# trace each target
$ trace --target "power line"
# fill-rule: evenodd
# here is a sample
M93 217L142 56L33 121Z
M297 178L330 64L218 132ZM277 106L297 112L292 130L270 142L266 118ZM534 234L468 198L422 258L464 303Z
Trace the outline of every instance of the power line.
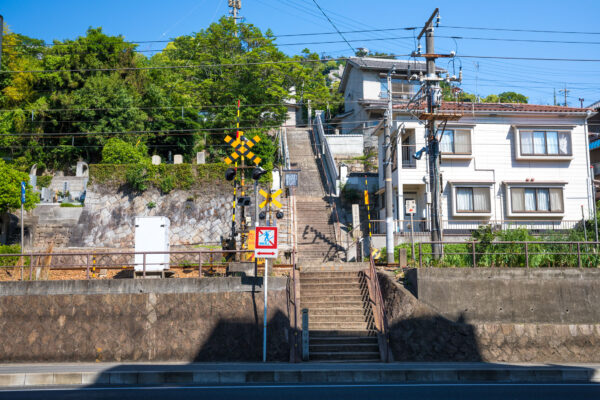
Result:
M354 53L356 53L355 49L354 48L350 43L344 36L337 27L334 23L327 15L324 11L319 5L316 0L313 0L314 3L325 17L339 34L342 38L347 44Z
M12 74L19 73L45 73L68 72L102 72L125 71L148 70L196 69L202 68L240 67L262 65L281 65L299 63L324 62L333 61L346 61L354 57L340 57L336 58L308 59L296 60L268 61L259 62L239 63L206 64L192 65L172 65L144 67L124 67L102 68L66 69L42 70L14 70L0 71L0 73ZM463 55L457 54L457 58L491 59L510 60L541 61L574 62L600 62L600 59L594 58L564 58L542 57L493 56L479 55ZM391 54L393 55L382 56L378 58L403 57L411 57L411 54Z
M594 35L600 35L600 32L571 31L547 30L524 29L512 28L498 28L484 27L460 26L444 25L440 25L440 28L460 29L471 30L496 31L524 32L531 33L540 33L563 34L571 34Z

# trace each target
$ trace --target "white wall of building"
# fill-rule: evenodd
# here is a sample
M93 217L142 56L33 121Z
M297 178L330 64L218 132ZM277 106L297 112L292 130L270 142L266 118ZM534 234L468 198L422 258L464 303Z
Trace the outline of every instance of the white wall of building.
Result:
M582 204L587 218L590 209L589 172L586 135L583 117L558 117L554 115L543 116L522 114L511 116L486 116L470 115L464 116L458 123L448 124L447 128L458 127L471 129L471 147L472 153L470 158L456 159L441 155L440 171L442 175L442 219L459 221L476 220L504 220L527 221L549 220L563 222L580 220ZM519 217L509 217L507 213L507 205L505 181L517 181L524 182L533 180L532 185L541 182L564 182L563 191L564 213L560 215L546 215ZM572 156L570 160L517 160L515 154L515 126L567 128L571 131ZM402 154L398 150L397 157L398 168L393 173L394 190L400 209L396 218L404 220L404 192L417 192L417 214L414 218L428 218L426 195L428 178L427 157L425 153L420 161L416 161L416 168L412 169L402 168ZM487 216L478 216L470 217L453 215L451 181L491 182L491 214ZM426 145L425 128L412 117L403 115L397 118L397 124L402 124L404 129L414 129L417 151ZM383 135L379 133L379 154L383 155ZM380 174L379 181L380 188L384 187L383 174ZM384 170L380 155L380 171Z

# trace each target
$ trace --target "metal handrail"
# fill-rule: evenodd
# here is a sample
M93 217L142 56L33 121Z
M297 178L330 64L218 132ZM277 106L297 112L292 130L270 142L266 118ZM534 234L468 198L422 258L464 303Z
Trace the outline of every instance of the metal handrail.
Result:
M370 254L369 271L369 279L370 283L369 287L370 291L370 296L374 304L376 327L381 335L381 339L380 343L384 362L389 362L389 329L386 315L384 302L375 264L373 257Z
M318 136L315 132L312 123L309 127L313 135L314 143L314 151L320 161L323 172L325 176L329 194L328 199L329 203L332 205L333 213L335 217L334 228L335 241L337 246L338 246L342 243L341 236L340 220L335 201L332 197L336 192L335 185L336 187L335 180L331 182L331 178L327 172L327 170L323 161L323 155L318 148ZM321 128L321 139L328 152L329 148L322 132L322 114L317 116L317 129ZM335 169L335 161L333 161L334 167Z
M337 187L338 173L337 166L328 144L324 131L323 122L323 114L321 113L315 118L318 135L315 135L316 142L321 148L320 156L321 155L325 157L325 163L327 167L324 172L327 177L329 187L330 191L330 195L338 195Z

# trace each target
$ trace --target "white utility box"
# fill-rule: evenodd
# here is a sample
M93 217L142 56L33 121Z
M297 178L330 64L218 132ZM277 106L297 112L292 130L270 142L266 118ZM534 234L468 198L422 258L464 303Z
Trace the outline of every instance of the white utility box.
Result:
M141 252L165 252L158 254L146 254L145 265L146 272L162 272L169 269L170 257L169 253L170 249L169 239L170 223L168 217L158 216L151 216L147 217L135 217L135 271L140 272L144 271L144 254L137 254Z

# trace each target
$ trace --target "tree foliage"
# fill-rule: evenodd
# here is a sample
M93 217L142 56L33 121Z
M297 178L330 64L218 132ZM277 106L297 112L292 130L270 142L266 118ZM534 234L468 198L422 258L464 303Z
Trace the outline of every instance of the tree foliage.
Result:
M25 173L17 170L2 160L0 160L0 213L3 213L16 210L21 207L21 182L29 182L29 176ZM33 192L32 187L27 183L26 188L24 208L27 210L33 209L39 201L39 196Z
M237 101L241 103L239 121L241 130L258 134L262 139L259 149L267 167L275 161L275 147L267 144L273 141L272 131L285 120L287 111L286 102L292 98L298 102L311 100L314 108L337 108L342 101L328 77L328 72L339 65L335 61L323 62L317 54L306 50L300 55L290 57L279 50L270 31L262 32L252 24L235 24L232 18L224 18L195 33L176 38L161 51L148 58L122 37L106 35L101 28L90 28L84 36L45 45L39 40L8 32L5 36L2 57L2 69L12 71L45 70L45 73L20 72L0 75L0 108L7 111L0 112L0 155L7 159L19 159L21 165L42 164L51 169L65 169L81 158L91 163L101 161L110 138L117 138L121 142L111 142L108 148L118 152L125 149L125 142L167 159L174 154L181 154L190 162L199 150L207 151L209 162L220 161L231 149L223 142L224 134L235 132L237 117ZM125 153L114 153L104 162L125 162Z
M118 138L114 137L107 141L102 150L102 162L106 164L135 164L143 161L147 152L146 147L142 144L134 145Z

